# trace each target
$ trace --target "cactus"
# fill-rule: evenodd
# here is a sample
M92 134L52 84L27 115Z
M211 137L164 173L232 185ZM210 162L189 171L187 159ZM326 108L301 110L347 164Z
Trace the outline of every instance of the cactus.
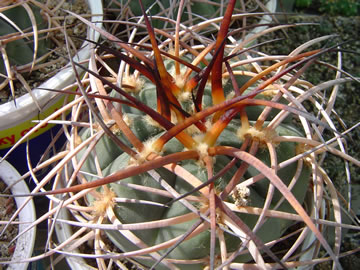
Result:
M2 54L6 54L7 60L10 66L22 66L31 63L33 60L38 58L47 53L48 41L42 38L45 34L38 35L37 31L46 27L46 23L40 13L40 8L26 4L24 6L15 4L12 6L8 6L2 13L2 17L0 17L0 35L3 40L2 42L5 50L2 53L0 64L0 72L6 75L7 74L12 73L6 69L5 56ZM24 37L27 32L32 29L34 31L31 36ZM33 39L36 34L36 40Z
M315 86L301 78L306 70L319 56L336 48L332 47L319 50L308 50L311 45L330 37L325 37L305 44L287 56L263 57L256 54L256 45L245 47L253 38L243 41L235 39L242 29L231 31L231 20L236 0L229 0L224 17L187 27L186 31L177 30L174 38L152 27L140 0L145 23L136 25L146 29L148 35L136 43L131 38L125 42L74 14L80 20L120 47L120 51L104 44L97 43L97 56L90 59L89 68L73 62L87 71L90 78L78 79L79 92L72 103L73 109L69 142L57 165L37 186L35 193L48 181L57 174L52 191L36 193L49 196L52 201L50 210L43 217L53 217L58 207L70 209L74 221L57 220L59 224L66 223L80 228L75 234L51 251L96 259L97 268L106 269L115 264L122 265L121 259L126 258L151 269L242 269L246 267L284 269L330 261L341 270L339 259L342 223L338 197L334 185L321 166L320 155L327 151L359 166L360 162L347 155L340 138L344 134L336 130L329 116L334 104L321 95L323 90L357 78L340 78ZM215 42L197 35L200 30L216 23L220 25ZM86 255L73 249L92 240L95 248ZM105 72L110 69L109 58L119 61L119 72ZM324 226L335 229L335 239L326 239ZM302 106L308 100L320 113L321 117ZM49 195L70 193L63 201ZM320 260L319 250L321 246L329 256ZM322 137L325 132L336 134L329 141ZM334 220L325 218L324 210L334 214ZM63 176L66 187L60 188L57 181ZM290 26L273 26L266 31L273 31ZM190 43L196 40L202 44L191 47ZM282 250L276 250L277 243L285 246ZM351 228L359 230L355 220ZM120 73L122 78L111 78ZM91 91L84 89L89 84ZM109 247L109 240L115 247Z
M104 176L112 175L118 171L145 161L150 154L165 156L189 150L197 151L195 159L181 160L180 166L201 182L197 184L186 181L178 174L159 168L158 175L180 195L189 192L199 184L209 180L206 161L206 152L211 147L225 146L240 149L246 139L254 140L256 157L268 166L271 166L271 158L266 146L267 143L273 144L276 149L277 162L281 163L296 155L298 144L291 142L271 142L278 136L304 136L295 124L281 124L274 128L266 128L270 121L265 121L260 129L253 127L264 108L260 106L249 108L246 112L249 120L241 121L239 113L227 119L222 115L219 120L207 124L207 131L202 131L193 125L183 131L185 135L190 137L191 142L187 143L173 137L160 148L155 147L165 133L165 127L149 119L148 115L133 107L124 105L122 109L124 113L123 118L133 134L144 143L144 149L132 158L107 137L102 137L95 147L100 169ZM179 202L174 202L166 208L150 204L136 204L120 203L114 206L114 213L121 223L130 224L160 220L189 215L191 211ZM206 230L195 237L179 245L167 258L178 260L175 265L182 269L203 269L207 262L211 234ZM268 196L269 182L262 180L248 187L240 184L231 188L232 192L223 197L224 201L231 203L239 208L249 206L261 208ZM191 220L180 221L176 225L148 230L138 230L133 233L148 246L153 246L170 240L186 233L189 228L200 219L198 217ZM298 165L294 163L277 171L277 175L287 187L293 178L297 178L296 183L292 189L292 193L300 204L304 203L305 195L309 187L310 168L306 165L298 172ZM167 204L171 199L160 195L144 193L117 183L111 183L106 189L113 191L115 197L155 202L159 204ZM264 243L278 239L294 222L290 220L269 218L255 234ZM145 77L140 76L141 85L132 96L149 108L157 108L158 98L156 85ZM152 188L162 189L161 185L146 172L126 178L120 182ZM139 249L119 231L106 231L107 235L118 248L124 251L131 251ZM214 182L214 189L219 196L230 182L242 163L239 162ZM190 95L182 87L177 99L185 115L195 115L194 106ZM216 154L211 157L211 173L215 175L231 161L231 157ZM205 85L202 106L203 111L213 106L211 95L211 84ZM207 193L203 191L194 201L198 210L204 213L209 209L206 200ZM227 252L233 252L239 247L240 237L224 233L228 244ZM93 158L87 158L81 170L91 174L97 174L96 164ZM256 224L258 217L239 213L238 215L251 229ZM122 129L115 125L112 129L121 141L129 142L128 147L132 146ZM269 208L274 209L281 199L282 195L279 191L274 191ZM279 211L294 213L291 205L285 201L275 208ZM246 178L255 177L260 172L250 166L241 177ZM175 60L165 60L164 63L167 71L171 73L175 68ZM224 92L231 96L234 92L232 83L226 82ZM91 129L83 129L80 140L84 141L90 137ZM90 204L97 204L102 200L90 195L86 198ZM171 122L176 123L183 121L174 112L171 116ZM250 78L239 75L236 79L244 84ZM149 260L138 260L144 265L149 267L154 263ZM221 131L215 129L216 125L229 121ZM226 221L221 221L221 217L217 217L217 224L226 227ZM220 135L216 138L209 136L212 129ZM257 98L265 101L267 96L259 94ZM200 260L200 262L185 266L192 260ZM84 155L85 149L79 155L79 160ZM247 256L239 261L248 260L252 258ZM106 190L100 189L99 192L106 194ZM88 178L90 182L98 178ZM207 141L215 140L211 144ZM216 256L220 255L218 249ZM241 194L242 189L246 194ZM176 81L172 77L170 81ZM190 79L185 81L185 85Z
M34 46L31 36L28 40L24 39L17 40L10 42L6 45L6 50L11 64L24 65L29 63L33 60L34 50ZM20 29L24 31L27 29L31 29L32 23L26 10L21 6L17 6L10 9L4 11L3 14L10 20ZM8 35L18 32L17 29L2 18L0 21L1 28L0 33L1 36ZM39 30L43 28L45 24L40 13L40 9L35 7L32 11L39 29ZM46 40L41 40L38 44L38 48L39 56L43 55L46 51Z
M50 77L67 63L66 56L66 51L63 51L66 37L70 45L70 50L68 50L71 55L75 54L76 48L80 49L80 45L72 40L72 36L77 35L81 37L84 31L76 25L76 21L68 16L64 16L64 9L68 8L82 12L86 6L85 2L69 3L65 1L58 3L55 1L17 1L2 1L0 4L0 38L1 44L0 51L1 55L0 60L0 91L4 89L7 93L0 95L6 99L11 91L11 98L14 99L20 94L29 92Z
M273 137L280 136L305 136L293 125L281 124L274 129L266 129L258 130L253 127L261 111L261 107L257 114L252 109L249 121L251 127L245 130L240 118L234 117L217 138L215 146L227 146L240 149L246 137L251 137L260 144L256 157L267 165L271 167L271 159L265 144L270 143ZM147 204L139 205L135 204L119 203L114 209L115 214L123 224L166 219L173 217L190 214L190 210L179 202L175 202L166 208ZM122 151L113 141L104 136L96 145L95 150L100 159L100 169L105 176L110 175L131 165L135 166L137 160L131 160L130 156ZM153 152L152 148L165 132L150 121L144 113L129 112L124 117L133 134L146 144L143 153L139 153L138 159L142 160L146 159L146 155ZM180 245L168 258L180 260L202 259L200 263L190 269L203 269L207 255L210 234L205 231L193 239ZM234 204L239 208L247 206L262 207L266 199L269 188L269 183L263 180L249 187L238 185L232 189L237 190L244 190L248 193L243 196L234 190L224 200ZM199 158L180 161L181 167L190 172L194 177L203 183L210 179L207 175L206 162L199 157L211 146L203 142L205 134L193 127L186 132L195 139L194 145ZM156 229L135 231L134 234L141 239L148 246L160 244L185 233L198 220L194 218L191 222L187 220L174 226ZM296 163L279 170L277 174L285 185L289 185L296 173L298 178L292 192L300 203L304 202L305 195L309 187L309 177L310 169L305 165L299 174ZM257 233L258 237L265 243L279 238L294 223L290 220L272 218L267 220ZM109 187L116 197L156 202L160 204L168 203L170 199L159 195L153 195L127 188L117 183L111 183ZM195 187L174 173L162 169L158 171L161 177L180 194L188 192ZM146 82L135 96L139 100L144 104L152 108L157 104L155 86L150 82ZM276 147L277 162L281 163L296 155L296 143L288 142L281 142ZM140 185L153 188L161 189L161 184L157 183L150 175L143 173L122 180L122 182ZM108 236L118 248L127 252L137 248L118 231L108 231ZM227 186L242 162L238 162L215 182L214 188L219 195ZM185 151L184 145L176 139L170 139L158 152L165 156ZM231 161L231 157L219 155L213 156L212 174L216 174ZM82 170L92 174L97 174L96 166L92 158L88 158L83 166ZM247 226L252 227L256 224L257 217L243 214L238 216L243 219ZM205 213L207 208L203 195L198 195L197 209ZM271 209L280 201L282 196L277 190L272 196ZM256 177L260 172L253 168L249 168L243 178ZM283 202L276 210L288 212L292 212L292 208L287 202ZM90 129L84 129L81 140L85 141L90 135ZM238 237L229 235L227 240L231 243L239 243ZM122 141L127 141L124 135L119 128L116 133ZM228 246L228 252L233 252L237 246ZM94 203L95 198L89 194L88 201ZM151 262L140 260L144 265L151 266ZM210 86L205 86L205 92L210 93ZM183 109L190 104L181 103ZM209 104L202 109L210 108ZM131 109L123 107L124 111ZM225 222L217 220L218 224ZM264 126L269 123L265 121ZM79 157L83 156L82 152Z

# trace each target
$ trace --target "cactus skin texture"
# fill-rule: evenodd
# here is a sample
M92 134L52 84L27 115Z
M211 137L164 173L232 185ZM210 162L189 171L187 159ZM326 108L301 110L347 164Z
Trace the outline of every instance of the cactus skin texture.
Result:
M122 224L135 223L166 219L183 215L191 212L178 201L166 207L143 204L118 203L114 208L115 215ZM208 259L210 242L210 232L206 230L195 237L179 245L167 258L179 260L177 266L181 269L203 269ZM99 159L100 167L104 176L110 175L129 166L136 166L135 162L130 160L129 154L124 153L109 137L105 136L96 144L95 151ZM165 131L149 121L145 114L134 108L124 106L123 111L127 112L124 117L134 135L143 142L150 141L160 137ZM199 218L172 226L148 230L137 230L133 233L148 246L152 246L165 242L185 233ZM257 236L265 243L279 238L294 222L290 220L275 218L269 218L257 232ZM120 198L125 198L150 201L164 204L170 201L170 198L140 191L112 182L109 187ZM216 141L216 145L228 146L240 148L244 140L238 136L242 125L239 117L234 117L222 132ZM249 187L248 197L239 199L245 201L237 207L253 206L261 208L264 204L269 188L269 182L264 179ZM194 188L178 176L163 168L156 170L165 181L181 195L190 191ZM309 184L310 169L304 165L292 191L299 203L303 203ZM147 81L139 92L133 95L139 100L151 108L155 108L157 103L156 88L153 83ZM204 183L209 179L205 166L198 160L184 160L178 164ZM120 249L124 251L131 251L139 249L119 232L111 230L106 232L111 241ZM149 174L144 173L121 180L122 183L129 183L154 188L161 189L161 185L154 180ZM276 147L276 151L278 162L283 162L296 155L296 144L291 142L281 142ZM287 119L288 124L280 124L275 130L276 136L304 136L297 129L296 125L290 125L291 121ZM241 163L240 161L215 182L215 189L219 194L229 182ZM292 164L276 172L285 185L289 185L297 170L297 164ZM162 150L162 155L166 155L184 151L184 146L174 137L166 143ZM214 175L231 162L231 158L225 156L215 156L213 165ZM255 106L248 109L248 116L250 124L254 124L263 110L263 106ZM229 252L235 251L240 243L239 238L229 234L225 234ZM255 156L270 167L270 158L268 150L262 145ZM236 214L251 228L255 225L258 217L254 215L242 214ZM96 167L93 159L88 158L82 168L82 170L96 175ZM293 213L293 209L286 200L276 210ZM203 108L211 107L210 85L206 85L204 99L209 101ZM278 203L282 196L279 191L275 191L271 204L270 209ZM245 180L260 173L250 166L244 176ZM180 260L198 260L203 260L198 264L181 264ZM120 131L115 131L116 136L123 141L127 141L126 136ZM84 129L82 135L82 141L90 136L90 129ZM153 264L153 261L139 259L140 263L149 267ZM201 132L193 128L191 136L195 137L201 137ZM250 256L242 256L236 259L243 262L250 260ZM200 210L205 208L200 201L193 204ZM225 91L232 93L231 84L226 83ZM235 204L233 196L228 196L225 200ZM173 69L173 61L166 66L169 71ZM182 104L183 109L189 107L188 100ZM90 194L88 198L90 204L95 200ZM258 95L257 99L266 99L265 95ZM243 77L239 76L238 81L244 81ZM168 269L161 266L156 269ZM263 126L267 126L267 120Z
M200 49L187 46L188 40L177 37L167 42L154 34L167 35L153 29L140 1L150 45L139 44L136 50L133 41L121 42L107 32L100 33L121 47L119 51L102 44L96 44L99 51L107 53L128 66L119 87L98 72L98 67L90 63L89 68L84 68L99 84L91 84L92 89L101 84L97 94L82 92L82 97L95 98L97 109L87 108L98 118L78 134L83 143L101 132L101 136L74 156L80 166L84 183L70 188L96 187L84 197L88 208L95 208L94 222L114 224L119 227L105 230L105 234L121 252L121 256L132 259L147 267L155 269L214 269L232 263L237 267L253 266L262 269L272 267L284 269L294 267L303 257L294 251L307 249L306 244L296 244L307 239L306 233L314 235L318 245L323 247L337 266L341 269L337 256L310 217L316 205L310 200L317 177L322 177L314 158L302 153L322 143L310 130L313 123L323 130L331 128L307 111L301 104L301 94L310 88L311 84L299 79L306 68L301 68L323 52L319 50L305 51L306 45L287 57L281 57L268 66L241 62L247 59L248 48L227 43L230 34L231 17L236 1L230 0L220 25L215 42L206 42ZM294 249L287 247L289 257L283 261L270 248L283 240L282 236L293 233L301 222L305 236L298 229ZM170 41L175 43L175 53L165 50ZM321 203L317 203L315 211L319 211ZM185 48L180 55L179 44Z
M167 208L143 204L118 203L114 208L115 215L123 224L145 222L175 217L191 212L178 201ZM101 168L104 176L109 175L130 165L129 155L124 152L108 138L104 136L96 146L96 154L101 157ZM208 257L210 234L207 230L192 239L184 242L170 254L168 258L180 260L202 259ZM162 243L185 233L197 219L176 225L158 229L134 231L134 234L150 246ZM289 220L274 218L269 218L257 233L260 239L265 243L279 238L294 222ZM130 114L126 114L131 120L130 128L137 137L147 140L160 135L161 131L144 120L144 115ZM109 188L115 192L117 197L152 201L164 204L171 199L135 190L113 182ZM250 187L249 197L245 198L247 206L263 207L269 186L269 182L264 179ZM234 119L225 129L217 141L218 145L230 146L240 148L243 141L237 137L237 131L241 125L239 119ZM172 186L177 192L181 194L191 191L192 187L181 178L164 169L159 169L158 172L166 182ZM308 188L310 171L305 165L292 191L299 202L303 203ZM179 163L180 165L203 182L208 180L206 169L199 161L190 160ZM107 231L108 236L118 248L124 251L136 250L138 248L130 242L118 231ZM124 182L161 189L161 186L149 175L144 173L121 180ZM294 143L285 142L278 145L276 151L279 163L295 155L296 147ZM278 175L287 186L296 173L296 163L278 171ZM295 127L284 124L275 129L279 136L304 136ZM183 151L183 146L175 139L171 139L164 147L164 155ZM224 188L236 171L236 167L230 170L215 182L215 188L220 191ZM230 158L225 156L217 156L213 165L214 173L218 172L230 162ZM239 245L240 241L238 237L227 235L228 252L233 252ZM240 218L251 228L255 225L258 217L253 215L239 214ZM266 164L270 165L269 151L261 148L256 156ZM82 169L88 172L96 173L95 166L91 159L88 159ZM204 264L186 265L179 263L178 267L182 269L203 269ZM291 206L285 201L277 210L288 212L294 212ZM282 196L279 192L275 192L270 208L274 207ZM249 168L244 178L255 176L260 172L253 168ZM149 268L154 262L143 260L138 260ZM90 130L86 129L82 135L83 139L88 137ZM144 91L155 91L155 88L144 86ZM239 257L239 261L250 260L249 256ZM151 105L156 100L144 99ZM227 201L234 202L230 195ZM89 202L94 200L89 194ZM201 210L201 205L196 206ZM119 138L124 139L120 134Z

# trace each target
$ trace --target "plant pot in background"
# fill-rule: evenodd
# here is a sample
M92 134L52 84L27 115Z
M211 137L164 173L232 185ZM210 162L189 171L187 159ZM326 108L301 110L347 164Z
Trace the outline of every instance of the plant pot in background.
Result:
M39 88L33 89L32 93L40 107L43 110L40 112L32 97L28 94L16 98L16 102L13 101L0 105L0 155L4 157L14 144L15 144L28 132L37 124L32 121L44 119L55 111L63 106L65 96L45 90L41 90L41 88L56 89L62 89L76 81L72 67L68 66L60 71L54 76L39 86ZM30 156L33 166L37 163L44 152L52 140L61 127L60 125L49 124L43 127L29 138ZM6 156L6 160L13 164L21 175L28 171L26 155L26 141L17 146L10 155ZM93 0L87 0L88 5L92 15L91 22L97 22L97 26L101 26L103 10L101 1ZM78 53L73 59L78 62L89 58L90 52L90 47L88 42L84 42L81 47ZM99 37L98 33L88 28L87 38L97 42ZM60 147L64 140L58 140L57 147Z
M266 4L265 6L268 12L271 13L275 13L277 9L278 5L278 0L269 0ZM273 20L271 16L272 15L267 14L263 16L262 17L259 23L260 24L268 24L274 21ZM255 28L254 29L254 30L249 33L248 36L255 35L253 34L259 33L265 30L268 26L259 26Z
M36 228L34 227L19 237L16 242L16 247L12 257L12 261L17 261L25 259L31 257L33 251L35 240L36 232ZM19 221L23 223L19 225L19 232L24 231L31 223L35 221L36 217L34 204L31 199L22 210L19 214ZM11 186L14 182L20 178L20 175L12 165L6 161L2 161L0 164L0 178L7 186ZM10 188L13 195L20 194L25 194L29 193L29 189L24 181L20 181ZM18 270L23 270L27 269L28 263L15 263L10 265L9 265L7 269ZM15 200L17 207L21 206L25 201L27 197L16 197Z
M72 228L69 224L57 222L55 225L56 238L57 236L59 243L63 243L64 242L68 239L72 237L74 233ZM92 267L87 264L84 258L75 256L66 256L66 261L70 268L70 269L77 270L82 270L93 269ZM62 208L60 209L58 217L59 219L68 220L71 218L67 209ZM66 251L76 253L80 251L76 248L76 249L68 250Z

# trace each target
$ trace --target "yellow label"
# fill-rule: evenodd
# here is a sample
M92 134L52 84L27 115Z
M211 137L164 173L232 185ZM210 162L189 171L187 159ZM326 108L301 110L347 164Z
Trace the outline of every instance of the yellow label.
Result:
M9 148L12 146L24 136L33 128L38 124L31 121L35 120L42 120L44 119L63 106L63 101L64 103L65 96L60 98L57 102L38 115L33 118L26 121L22 122L17 125L5 130L0 130L0 149L4 149ZM29 138L30 139L34 138L42 134L50 129L56 125L54 124L45 124L40 127L36 132L32 134Z

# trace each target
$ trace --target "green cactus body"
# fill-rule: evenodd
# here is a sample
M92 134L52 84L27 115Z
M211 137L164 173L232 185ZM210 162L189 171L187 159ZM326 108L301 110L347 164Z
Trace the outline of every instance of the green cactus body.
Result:
M29 38L18 39L7 43L5 47L8 58L11 65L16 65L18 66L28 64L33 61L34 51L34 44L33 37L27 37ZM18 27L22 30L25 31L31 30L32 25L28 14L26 10L21 6L17 6L3 12L5 16L13 22ZM2 18L0 18L0 36L4 36L12 34L19 32L6 21ZM39 36L37 56L38 58L48 52L48 40L44 39L44 34ZM39 31L40 30L47 26L40 13L40 9L37 7L31 7L36 20ZM0 64L0 73L6 74L4 63L1 57Z
M178 201L168 207L164 207L144 204L122 203L117 203L113 210L122 224L154 221L175 217L191 212ZM179 260L176 264L180 269L202 269L206 264L210 242L210 232L206 230L195 237L180 244L167 258ZM102 157L98 160L104 177L132 165L129 155L121 151L119 147L105 135L95 147L97 155ZM190 221L157 229L132 231L132 232L148 246L152 246L165 242L185 233L199 218ZM151 124L146 116L139 110L129 107L123 106L128 124L134 134L143 142L162 135L164 131L158 127ZM289 220L274 218L269 218L256 234L257 234L264 243L278 238L294 223ZM114 191L117 197L123 198L152 201L159 203L167 203L171 198L136 190L117 183L113 183L108 186ZM215 144L240 148L243 141L238 137L238 132L241 127L241 120L235 117L222 132ZM263 206L269 187L269 182L266 178L249 187L250 193L248 200L248 206L259 207ZM176 175L164 168L156 170L166 182L172 186L180 195L192 190L192 186ZM151 108L156 108L156 88L151 82L146 81L141 91L133 95L139 100ZM292 191L299 202L303 203L309 180L310 171L305 165ZM203 182L208 180L206 169L197 160L187 160L178 164ZM119 232L111 230L106 232L108 236L117 247L124 251L131 251L139 249ZM120 181L159 189L163 188L149 174L143 173ZM279 164L296 154L296 143L284 142L275 147ZM174 137L164 145L162 156L183 151L185 147ZM278 175L286 185L290 183L296 172L296 164L292 164L278 171ZM237 165L228 171L215 182L216 191L220 192L230 180L240 164L240 160ZM288 124L280 124L276 129L277 135L303 136L295 127ZM230 157L224 156L215 156L214 174L218 172L230 162ZM238 237L225 233L229 252L235 251L241 242ZM244 214L237 214L251 229L256 223L259 216ZM249 112L250 124L254 124L263 109L259 106L253 106ZM261 147L256 156L270 167L269 152ZM93 158L89 157L81 170L96 174ZM210 86L206 86L203 104L204 108L212 106ZM277 210L287 212L296 213L285 199ZM283 194L275 190L270 209L278 203ZM256 176L259 172L250 166L246 173L246 177ZM181 104L191 115L191 101L185 101ZM139 258L139 262L150 267L154 261ZM181 264L181 260L201 260L201 262L192 264ZM82 134L82 140L90 136L90 129L85 129ZM127 143L126 138L119 132L115 132L119 139ZM247 261L251 259L248 255L238 257L239 261ZM88 200L90 204L95 200L92 196L88 194ZM193 202L198 209L202 208L202 203ZM226 201L234 203L234 199L229 195ZM194 137L199 135L200 131L190 134ZM230 87L227 83L226 91L231 92ZM256 98L266 98L260 95ZM275 114L268 117L273 118ZM161 265L158 269L163 269Z
M49 209L38 221L48 218L50 225L55 224L59 240L48 238L53 249L43 255L57 253L60 257L83 258L74 269L89 263L97 269L131 268L164 270L263 269L306 269L320 263L333 261L333 268L342 269L338 258L357 251L355 247L350 252L340 249L344 228L358 229L355 213L350 211L350 200L347 206L323 166L328 155L336 155L343 161L360 165L346 150L346 136L359 125L347 129L334 108L338 86L356 79L342 71L340 53L337 65L329 65L317 60L326 53L340 52L339 46L323 47L320 42L332 43L333 35L312 40L291 51L288 55L268 55L259 51L266 42L254 45L256 37L291 26L265 23L266 30L253 31L262 14L249 12L243 1L125 1L115 16L119 16L117 21L106 20L104 29L74 13L70 14L101 34L103 41L93 44L89 62L71 62L77 68L81 68L85 73L74 90L75 100L63 107L63 111L71 109L71 119L62 121L68 142L65 150L34 168L35 172L51 164L53 169L42 179L35 179L36 187L30 196L44 195L50 200ZM308 67L319 64L336 72L336 79L315 85L305 77ZM203 17L216 16L214 9L221 2L224 9L223 16L213 19ZM354 224L350 227L344 222L343 213L349 214ZM55 114L40 123L40 127L59 117ZM52 190L44 192L44 185L53 179ZM72 217L61 216L65 209ZM350 186L350 169L347 180Z

